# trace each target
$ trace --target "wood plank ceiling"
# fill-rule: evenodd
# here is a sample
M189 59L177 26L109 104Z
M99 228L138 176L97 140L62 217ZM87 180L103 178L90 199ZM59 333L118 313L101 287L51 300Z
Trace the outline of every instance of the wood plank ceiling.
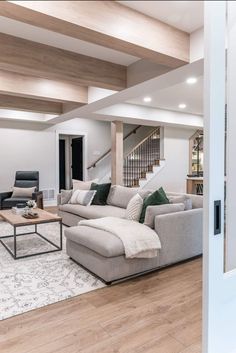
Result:
M127 88L127 66L47 45L38 42L36 38L32 41L18 37L0 32L0 108L59 114L88 103L88 87L92 86L119 91ZM172 69L184 65L189 62L189 34L113 1L0 1L0 16L42 29L47 30L108 48L162 65L168 66Z

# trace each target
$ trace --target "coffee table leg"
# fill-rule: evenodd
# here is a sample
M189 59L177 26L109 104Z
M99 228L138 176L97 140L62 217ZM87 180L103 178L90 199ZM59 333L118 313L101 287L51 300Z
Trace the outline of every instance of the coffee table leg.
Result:
M16 226L14 226L14 259L16 259L17 255L17 251L16 236Z

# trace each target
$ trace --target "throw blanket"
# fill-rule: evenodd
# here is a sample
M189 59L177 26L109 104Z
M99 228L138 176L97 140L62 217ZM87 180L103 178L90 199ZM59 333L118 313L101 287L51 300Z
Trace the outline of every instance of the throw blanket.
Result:
M151 258L157 256L157 251L161 248L161 244L158 236L156 232L150 228L144 225L137 222L125 219L118 218L112 217L106 217L104 218L88 220L83 220L78 223L81 226L87 226L109 232L116 236L123 242L125 253L126 258Z

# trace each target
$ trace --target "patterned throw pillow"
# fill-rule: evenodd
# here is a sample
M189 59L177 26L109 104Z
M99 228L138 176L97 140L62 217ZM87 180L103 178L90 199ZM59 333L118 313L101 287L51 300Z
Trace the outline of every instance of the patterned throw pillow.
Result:
M84 206L88 206L91 205L93 199L96 193L96 191L88 190L75 190L73 193L71 198L70 201L71 204L79 204Z
M127 206L125 217L127 219L135 221L139 221L143 205L143 198L138 194L136 194L136 195L132 197Z

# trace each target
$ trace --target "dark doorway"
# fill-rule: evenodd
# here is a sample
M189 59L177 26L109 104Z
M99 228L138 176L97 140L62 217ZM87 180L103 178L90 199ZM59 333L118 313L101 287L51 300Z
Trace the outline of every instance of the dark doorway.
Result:
M61 139L59 141L59 186L60 190L62 189L66 189L66 180L65 163L65 140Z
M83 180L83 137L76 137L78 138L74 138L73 137L71 146L72 148L72 167L71 165L72 171L72 179Z

